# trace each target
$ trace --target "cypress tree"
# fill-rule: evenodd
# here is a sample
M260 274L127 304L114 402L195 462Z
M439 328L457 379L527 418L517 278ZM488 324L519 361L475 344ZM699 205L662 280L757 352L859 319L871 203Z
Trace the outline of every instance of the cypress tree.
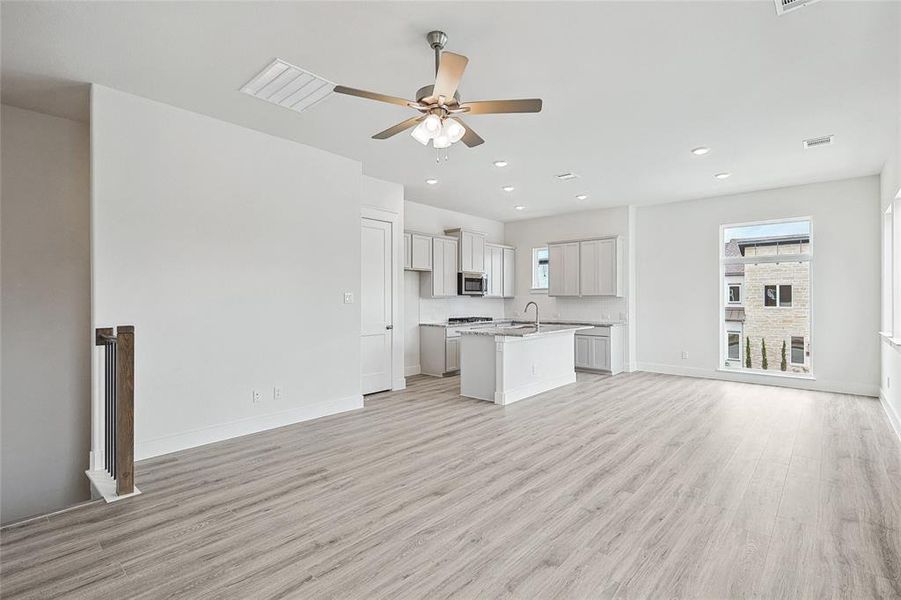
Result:
M762 338L762 369L767 370L768 368L767 350L766 349L765 338Z
M780 367L782 371L787 371L786 347L786 343L783 339L781 350L781 362Z
M752 368L751 345L750 338L746 336L745 362L745 367L749 369Z

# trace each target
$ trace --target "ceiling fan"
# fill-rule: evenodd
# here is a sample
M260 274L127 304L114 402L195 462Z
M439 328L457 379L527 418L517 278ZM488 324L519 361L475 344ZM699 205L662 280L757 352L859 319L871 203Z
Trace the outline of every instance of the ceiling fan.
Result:
M442 52L448 36L442 31L432 31L426 35L429 44L434 51L436 75L435 83L421 88L416 92L415 101L339 85L334 88L335 92L413 108L421 114L401 122L372 136L375 139L386 139L416 126L410 135L424 146L431 141L435 149L447 148L461 140L468 147L476 147L485 141L461 120L460 114L472 115L511 113L536 113L542 110L542 99L489 100L483 101L461 102L458 87L468 62L468 57L449 52Z

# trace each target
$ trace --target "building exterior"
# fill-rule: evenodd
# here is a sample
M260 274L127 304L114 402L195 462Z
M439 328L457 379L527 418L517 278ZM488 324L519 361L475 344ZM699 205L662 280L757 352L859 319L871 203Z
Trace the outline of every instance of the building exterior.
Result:
M798 255L807 255L810 250L809 234L732 239L725 244L724 257L760 258L761 262L726 263L724 274L726 367L761 369L799 373L810 373L810 277L809 262L797 260ZM792 255L796 260L779 261L773 257ZM783 343L785 347L785 369L782 364Z

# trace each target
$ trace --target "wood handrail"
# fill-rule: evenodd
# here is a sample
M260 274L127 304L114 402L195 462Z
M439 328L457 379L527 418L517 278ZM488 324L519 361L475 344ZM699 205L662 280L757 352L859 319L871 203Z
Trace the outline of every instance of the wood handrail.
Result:
M117 371L116 418L117 422L116 431L116 467L117 495L131 494L134 490L134 376L134 326L118 326L116 335L117 355Z

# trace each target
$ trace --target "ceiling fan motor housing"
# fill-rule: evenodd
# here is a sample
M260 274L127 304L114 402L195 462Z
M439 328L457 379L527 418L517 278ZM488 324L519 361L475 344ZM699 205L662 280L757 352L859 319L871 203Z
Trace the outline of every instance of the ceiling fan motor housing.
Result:
M431 97L434 87L434 83L420 88L416 93L415 97L418 102L422 102L423 99ZM449 106L452 105L460 105L460 98L459 91L455 91L453 99L446 99L445 103Z

